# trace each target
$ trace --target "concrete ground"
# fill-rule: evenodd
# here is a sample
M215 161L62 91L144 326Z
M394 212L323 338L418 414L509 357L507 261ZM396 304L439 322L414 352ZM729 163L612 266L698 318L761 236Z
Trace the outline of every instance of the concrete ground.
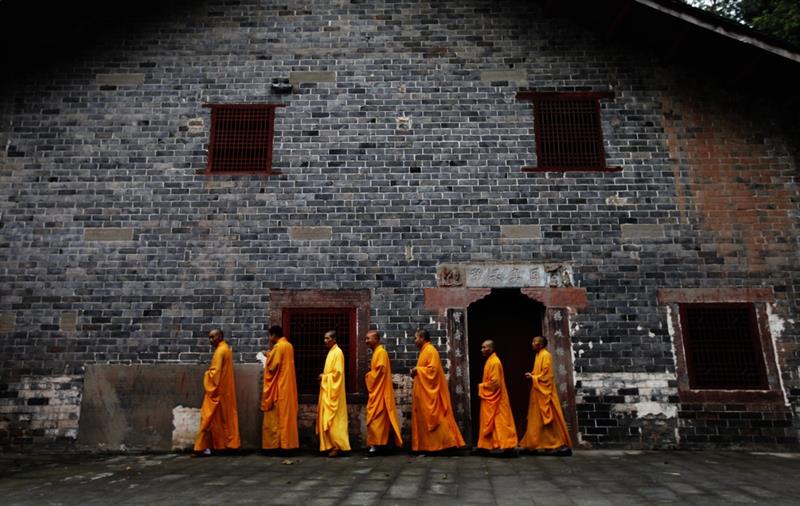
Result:
M579 451L572 457L521 456L517 458L498 458L462 455L442 457L397 455L369 458L360 453L333 460L306 453L287 458L251 454L197 458L176 454L142 455L0 455L0 505L118 505L195 504L232 505L236 504L327 505L540 505L717 504L800 504L800 453Z

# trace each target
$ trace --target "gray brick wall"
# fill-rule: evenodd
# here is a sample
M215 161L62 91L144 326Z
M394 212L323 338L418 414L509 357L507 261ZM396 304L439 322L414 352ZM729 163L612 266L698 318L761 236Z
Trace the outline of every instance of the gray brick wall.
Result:
M371 323L385 333L396 372L411 367L417 353L406 333L419 326L433 327L443 349L446 343L433 313L423 308L423 288L434 287L437 264L487 261L570 262L577 285L588 290L589 307L573 316L576 378L592 376L593 389L579 392L579 423L585 441L595 444L647 444L629 413L609 415L621 396L597 386L605 373L676 374L665 308L656 304L655 291L662 287L775 287L774 313L786 326L776 342L789 405L784 409L790 423L756 443L797 442L800 388L796 299L798 286L797 126L781 123L780 103L767 96L746 95L700 72L660 61L643 50L605 41L565 19L548 17L525 2L462 1L330 2L319 0L297 7L252 1L192 3L132 25L125 37L114 37L18 80L2 97L0 173L0 257L2 261L0 311L0 445L45 444L64 434L34 432L34 425L16 416L17 385L33 377L81 377L84 363L196 363L208 359L206 331L221 325L231 337L237 361L248 361L263 346L270 289L372 289ZM518 90L611 90L614 98L601 101L607 163L624 169L617 173L522 173L521 167L535 165L531 103L514 99ZM205 177L209 114L204 102L284 102L277 113L273 177ZM703 201L713 192L738 202L740 187L706 180L694 167L726 155L722 147L704 158L692 143L699 135L692 125L724 115L723 120L753 127L745 140L766 154L762 164L743 160L738 177L758 215L752 227L772 223L753 245L745 222L730 230L708 219L703 210L725 212L724 203ZM276 97L269 88L273 78L290 78L295 93ZM733 445L743 430L696 442ZM772 200L783 217L773 222L758 195ZM671 428L697 430L691 419L672 419ZM671 385L656 395L676 403Z

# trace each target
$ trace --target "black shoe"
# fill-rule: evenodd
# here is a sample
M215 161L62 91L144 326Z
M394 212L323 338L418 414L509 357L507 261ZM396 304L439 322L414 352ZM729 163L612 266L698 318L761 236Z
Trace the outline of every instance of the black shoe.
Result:
M565 446L561 448L545 452L545 455L552 456L560 457L564 457L571 456L572 452L570 448Z

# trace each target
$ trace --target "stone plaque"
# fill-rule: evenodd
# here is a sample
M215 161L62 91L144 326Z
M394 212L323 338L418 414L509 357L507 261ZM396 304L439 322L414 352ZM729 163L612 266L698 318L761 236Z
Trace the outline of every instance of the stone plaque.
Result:
M521 265L472 265L467 268L466 285L469 287L485 287L492 288L535 287L546 286L547 277L542 265L533 264Z
M437 282L438 286L447 287L459 287L464 285L465 277L464 271L461 266L445 265L440 265L437 270Z

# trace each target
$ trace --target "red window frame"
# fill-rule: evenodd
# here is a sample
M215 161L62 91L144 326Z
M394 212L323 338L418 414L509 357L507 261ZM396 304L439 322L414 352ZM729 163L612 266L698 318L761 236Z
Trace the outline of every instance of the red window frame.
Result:
M275 175L280 173L272 169L275 111L287 104L207 104L203 106L211 109L211 124L208 151L208 162L205 175Z
M282 310L282 322L285 333L295 348L295 365L298 383L298 394L312 396L318 394L319 390L317 378L322 373L327 352L323 342L324 332L334 329L337 333L337 343L345 354L345 386L348 393L358 393L357 354L357 307L289 307ZM334 315L346 318L348 329L337 328L336 323L329 323ZM319 320L309 325L312 329L298 328L298 319L305 318L309 319L314 318Z
M534 131L537 161L537 167L523 167L524 172L573 171L586 171L615 172L622 171L621 167L607 167L602 131L600 99L611 98L612 94L608 92L527 92L518 92L515 98L533 102Z

